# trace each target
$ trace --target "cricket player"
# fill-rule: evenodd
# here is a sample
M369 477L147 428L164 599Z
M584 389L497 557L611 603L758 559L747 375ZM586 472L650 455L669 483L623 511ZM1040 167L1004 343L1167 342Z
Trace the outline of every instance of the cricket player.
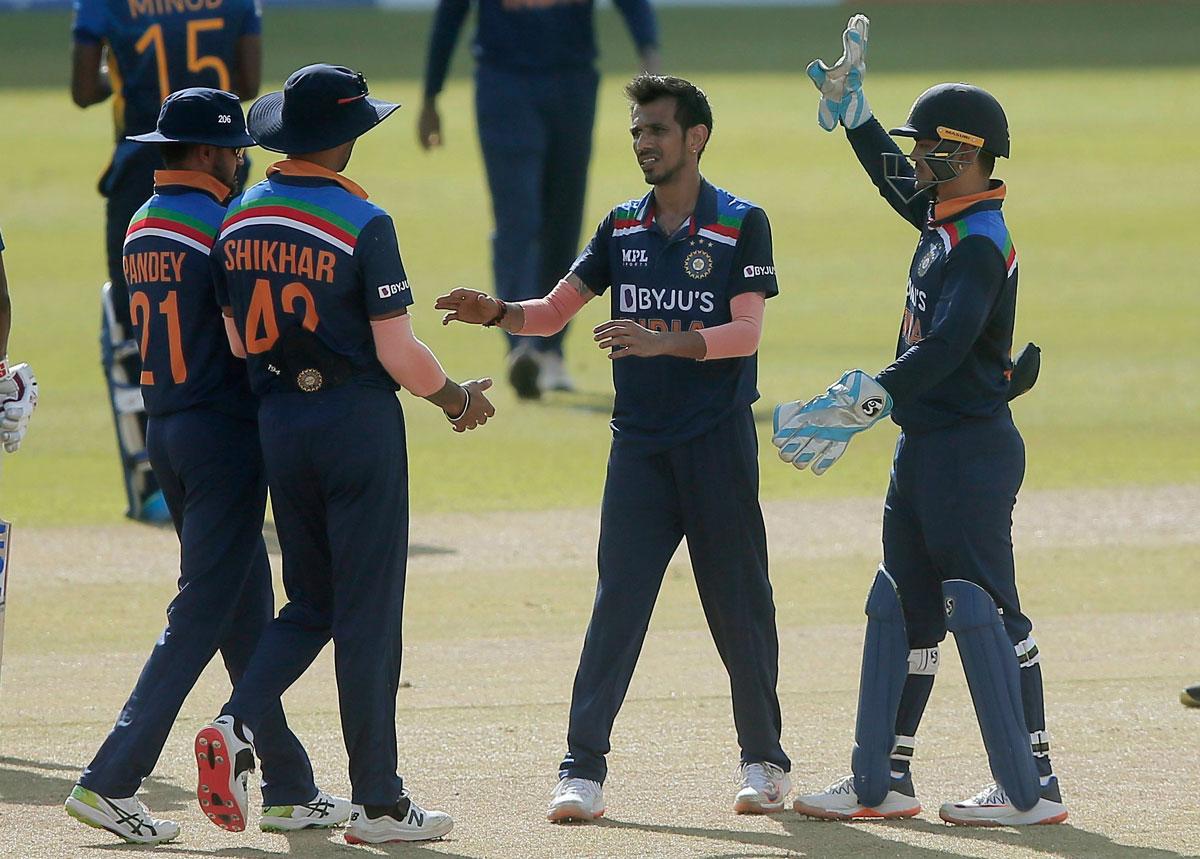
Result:
M252 145L237 96L207 87L178 90L164 101L156 130L136 137L138 143L158 146L167 169L156 171L154 193L131 219L124 247L124 274L128 284L133 333L142 347L141 383L148 414L148 452L181 543L179 593L167 609L168 621L115 725L65 803L68 814L131 842L155 844L174 839L180 831L176 822L154 818L134 794L155 765L183 701L218 649L233 682L242 675L262 632L274 614L271 574L262 533L267 490L256 432L255 403L247 381L245 363L229 353L221 310L214 297L210 254L245 147ZM263 831L281 831L337 825L349 818L349 803L317 789L306 751L288 727L277 699L262 729L259 749L263 759Z
M76 105L85 108L112 98L116 146L98 189L106 199L106 248L109 286L102 294L102 362L113 410L127 499L127 516L144 521L167 521L170 517L150 471L145 448L145 413L139 393L140 356L130 335L129 305L122 265L123 247L129 220L153 192L153 173L163 167L158 147L132 138L154 130L161 104L172 91L204 85L234 92L242 99L251 99L258 93L261 71L261 12L257 0L209 0L183 3L176 0L74 0L71 94ZM246 175L244 166L239 173L239 183Z
M955 634L995 781L967 800L941 805L940 817L950 823L984 826L1058 823L1068 817L1049 756L1039 652L1016 591L1010 519L1025 469L1024 446L1009 409L1012 340L1017 296L1017 257L1002 211L1007 187L991 177L996 158L1010 155L1008 122L998 100L978 87L955 83L933 86L915 101L906 123L889 134L914 141L906 157L874 118L862 89L868 20L853 16L844 35L845 53L833 69L816 60L807 71L821 92L818 122L828 131L842 124L852 148L883 198L921 234L907 274L906 302L894 362L875 375L850 370L824 394L807 402L784 403L776 409L774 441L784 460L821 475L837 461L853 437L889 415L901 427L883 517L883 559L866 602L867 623L851 775L794 802L796 811L822 819L906 818L920 811L910 770L916 734L940 662L938 647L948 629Z
M247 356L251 387L259 397L259 430L284 564L283 579L289 602L267 629L253 661L218 718L196 736L200 797L228 811L213 821L235 832L246 815L246 779L254 761L254 736L263 734L273 702L302 674L332 637L343 733L348 753L354 804L346 840L352 843L425 840L444 836L453 826L448 814L421 809L410 797L397 773L396 700L401 661L401 627L408 542L408 496L405 427L396 392L399 385L439 406L459 433L483 425L494 412L484 393L491 380L452 383L428 348L414 337L408 310L412 296L391 217L343 174L358 138L388 117L399 106L370 97L364 76L346 67L318 64L293 72L282 91L260 97L248 114L250 134L260 146L289 156L268 168L267 178L233 200L213 249L218 301L225 309L229 347Z
M478 131L492 202L495 227L492 240L495 291L502 301L544 297L575 258L580 235L593 130L598 81L592 0L478 0L478 24L471 48L476 60L475 103ZM456 42L472 0L439 0L429 41L423 103L418 126L419 141L425 150L444 142L436 98L442 90ZM506 333L509 350L509 378L520 398L538 398L542 391L573 389L563 358L564 329L544 339ZM657 20L649 0L615 0L647 72L658 71Z
M6 452L13 453L19 449L26 433L29 421L37 404L38 394L37 381L29 365L24 363L10 366L7 356L8 343L11 327L11 302L2 254L4 247L3 238L0 234L0 443Z
M698 167L711 134L712 113L704 92L681 78L641 75L628 84L633 152L651 193L613 208L567 275L545 299L512 303L460 288L436 301L446 319L488 325L529 336L547 336L561 329L586 302L609 291L612 318L594 330L595 340L612 358L616 398L612 421L613 435L601 516L598 589L573 689L566 753L548 812L550 821L592 820L604 814L603 788L611 730L631 679L666 567L685 536L699 592L714 641L730 676L734 720L741 749L741 781L733 806L739 814L779 811L790 788L790 762L780 745L781 718L777 695L778 645L764 525L758 501L757 442L751 404L757 400L756 359L766 299L778 293L768 218L761 208L707 182Z

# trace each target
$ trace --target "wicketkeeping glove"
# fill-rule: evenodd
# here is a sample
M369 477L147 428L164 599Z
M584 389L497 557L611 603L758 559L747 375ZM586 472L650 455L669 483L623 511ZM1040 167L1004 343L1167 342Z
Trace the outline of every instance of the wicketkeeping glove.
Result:
M811 465L813 473L819 475L829 469L844 452L853 437L889 415L892 409L892 399L885 389L864 371L855 369L847 372L823 394L802 404L798 401L780 404L775 408L773 442L780 451L780 458L801 470Z
M23 363L7 369L4 362L0 361L0 440L5 450L11 453L19 448L24 437L31 416L37 404L38 396L37 380L28 364Z
M819 125L827 131L832 131L840 121L847 129L856 128L871 118L872 112L862 91L863 79L866 71L865 58L868 36L869 20L866 15L856 14L849 21L843 35L844 53L834 66L830 67L820 60L813 60L805 71L821 93L818 114Z

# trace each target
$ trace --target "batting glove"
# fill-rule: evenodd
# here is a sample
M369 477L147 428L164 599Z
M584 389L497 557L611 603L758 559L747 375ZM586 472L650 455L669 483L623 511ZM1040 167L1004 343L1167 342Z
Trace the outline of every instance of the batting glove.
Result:
M847 372L823 394L802 404L798 401L780 404L775 408L773 442L780 451L780 458L801 470L810 466L814 474L821 475L831 467L844 452L853 436L867 429L891 413L893 401L887 391L865 372L856 369Z
M808 65L806 73L821 93L817 120L824 130L832 131L840 121L848 129L856 128L870 119L872 112L862 91L862 85L866 70L865 55L867 47L869 20L865 15L857 14L850 19L843 34L844 53L834 66L830 67L820 60L815 60Z
M22 363L8 369L4 362L0 362L0 442L9 453L15 452L20 446L25 435L29 420L38 402L38 387L36 379L28 364Z

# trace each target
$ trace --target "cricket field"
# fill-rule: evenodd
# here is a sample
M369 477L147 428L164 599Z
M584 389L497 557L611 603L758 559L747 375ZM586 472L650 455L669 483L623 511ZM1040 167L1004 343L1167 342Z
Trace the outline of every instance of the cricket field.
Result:
M608 363L589 336L606 303L589 304L570 334L568 364L580 391L518 404L503 383L503 346L492 332L440 325L432 297L456 284L490 288L489 211L471 110L470 59L461 49L441 105L447 147L427 155L415 143L428 14L266 9L264 91L277 88L291 68L321 59L360 67L375 94L406 106L359 144L348 173L394 214L416 304L414 326L456 378L496 376L498 417L480 432L456 437L433 408L402 393L409 425L414 547L408 573L403 680L398 709L401 773L419 801L456 817L449 839L422 847L350 848L337 833L231 835L210 825L195 808L190 739L226 699L229 683L214 663L186 704L143 797L154 812L181 822L181 839L154 852L183 857L410 855L481 857L1167 857L1200 855L1200 712L1179 705L1179 688L1200 681L1200 414L1193 391L1200 371L1200 295L1195 274L1200 106L1200 15L1192 1L1141 2L938 3L864 2L857 8L661 9L665 70L695 79L712 97L716 127L702 166L709 179L763 205L771 219L782 294L769 303L760 360L762 479L781 641L780 694L796 789L814 791L847 771L857 695L863 600L879 559L879 521L896 427L879 425L821 479L779 463L768 440L772 405L817 393L851 366L875 371L892 357L914 233L877 198L840 133L821 133L804 65L813 57L835 60L846 15L861 9L872 16L867 93L881 120L898 124L916 94L940 80L969 80L994 92L1010 114L1014 157L996 170L1010 185L1005 210L1022 265L1017 335L1044 348L1040 384L1013 405L1029 458L1014 534L1021 591L1043 658L1051 748L1071 815L1067 825L995 832L952 828L937 819L937 805L969 795L991 778L954 646L950 641L913 763L923 814L913 822L847 825L809 821L789 812L758 819L730 813L737 756L725 673L709 638L684 552L673 561L613 743L604 824L555 828L542 819L564 744L570 686L592 599L597 522L612 399ZM108 108L75 109L67 93L69 16L55 13L0 13L1 228L15 316L9 355L36 368L42 399L23 450L0 461L0 516L14 523L0 698L0 857L102 857L133 850L66 817L61 804L113 721L162 625L179 566L174 533L127 522L97 347L103 206L94 185L112 146ZM596 224L612 204L645 193L629 148L622 88L634 56L614 12L600 12L603 79L585 223ZM308 747L322 788L349 791L329 648L285 698L290 722ZM251 152L259 176L268 154Z

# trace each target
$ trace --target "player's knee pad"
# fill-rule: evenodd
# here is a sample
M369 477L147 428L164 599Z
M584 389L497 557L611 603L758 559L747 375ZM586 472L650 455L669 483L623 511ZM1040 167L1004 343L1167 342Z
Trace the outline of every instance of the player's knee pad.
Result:
M881 565L867 597L865 612L868 618L864 644L852 765L856 793L860 804L870 807L882 803L890 789L891 755L896 745L895 726L901 695L909 669L907 633L899 594L894 581Z
M1026 720L1017 660L1014 656L1013 645L1005 631L1000 614L991 596L979 586L960 578L942 583L948 629L953 632L967 679L993 776L1017 808L1027 811L1036 804L1040 795L1040 783L1032 752Z

